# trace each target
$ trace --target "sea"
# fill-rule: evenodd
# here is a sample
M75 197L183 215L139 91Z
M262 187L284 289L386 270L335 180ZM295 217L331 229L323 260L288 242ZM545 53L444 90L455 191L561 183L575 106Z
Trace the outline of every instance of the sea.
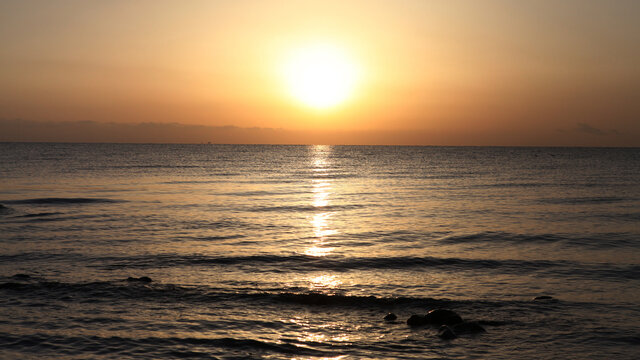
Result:
M334 146L0 143L0 359L640 359L640 148ZM466 333L455 330L455 338L442 338L438 325L409 326L407 318L445 308L485 330Z

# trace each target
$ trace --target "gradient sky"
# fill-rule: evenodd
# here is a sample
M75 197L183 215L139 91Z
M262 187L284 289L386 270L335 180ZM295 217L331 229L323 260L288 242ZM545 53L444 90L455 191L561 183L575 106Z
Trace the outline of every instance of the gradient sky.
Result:
M39 123L84 121L123 124L122 131L131 131L139 123L173 123L213 127L265 128L288 132L276 142L302 142L328 142L351 143L462 145L545 145L640 146L640 1L568 1L423 1L419 0L367 1L119 1L5 0L0 5L0 120L21 120ZM333 44L347 51L361 70L361 79L350 99L336 107L317 111L295 100L288 93L279 71L291 51L318 42ZM1 140L29 140L28 134L18 138L6 131ZM228 142L244 142L241 134ZM81 133L71 140L83 141Z

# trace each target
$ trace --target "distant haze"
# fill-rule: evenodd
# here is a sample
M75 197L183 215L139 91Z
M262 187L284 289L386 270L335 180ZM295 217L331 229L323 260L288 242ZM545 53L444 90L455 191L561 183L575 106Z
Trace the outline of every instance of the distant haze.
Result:
M545 137L539 137L524 133L517 137L510 137L503 133L479 133L466 132L434 133L427 131L385 130L354 131L344 130L293 130L252 127L188 125L175 123L151 123L123 124L86 121L72 122L40 122L20 120L0 120L0 142L102 142L125 143L213 143L236 144L323 144L338 145L342 144L365 145L424 145L529 146L637 146L637 137L610 129L599 129L583 123L579 123L570 128L550 130Z
M526 2L501 0L473 1L274 1L94 1L4 0L0 4L0 141L298 143L351 144L611 146L640 146L640 26L638 1L548 0ZM291 51L317 41L333 44L348 52L362 71L361 81L348 101L329 109L311 109L289 95L278 70Z

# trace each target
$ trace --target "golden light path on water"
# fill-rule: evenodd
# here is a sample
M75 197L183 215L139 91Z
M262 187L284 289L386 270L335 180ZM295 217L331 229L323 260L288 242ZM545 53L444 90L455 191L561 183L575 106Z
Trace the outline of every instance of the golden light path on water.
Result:
M311 205L316 211L308 217L310 231L309 242L303 250L304 254L316 257L323 257L331 254L336 248L328 245L328 237L340 233L333 225L333 212L327 210L331 205L333 190L333 181L329 176L332 170L332 166L329 156L332 150L330 146L314 146L311 150L311 171L313 172ZM353 339L347 326L339 321L328 323L317 328L306 314L287 320L307 329L299 334L297 340L304 343L315 342L315 343L334 342L345 344L351 344ZM334 292L341 287L342 281L339 276L328 273L316 273L303 278L310 290L316 292ZM329 336L324 330L330 328L343 328L342 332ZM325 359L341 359L346 356L343 355Z
M312 149L312 170L314 173L313 185L312 189L313 195L312 202L312 206L319 210L310 217L310 224L313 230L313 234L309 247L303 252L307 255L320 257L330 255L335 248L327 245L327 237L338 234L338 231L332 227L332 219L333 213L329 211L323 211L330 205L332 192L332 180L327 176L331 170L331 164L329 158L331 151L331 146L314 146ZM327 274L317 276L313 276L308 279L310 289L315 290L334 289L340 286L341 282L335 275Z

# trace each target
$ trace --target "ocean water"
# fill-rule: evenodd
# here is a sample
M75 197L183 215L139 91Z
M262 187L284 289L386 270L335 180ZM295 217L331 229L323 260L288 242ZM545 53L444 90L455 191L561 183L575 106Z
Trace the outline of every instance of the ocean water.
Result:
M353 358L444 359L638 359L640 349L640 149L436 147L60 144L2 143L0 151L0 358L120 359L124 358L285 359ZM466 321L477 321L487 331L446 340L437 337L437 326L410 327L405 321L411 316L439 308L454 310ZM391 311L399 317L394 322L382 319Z

